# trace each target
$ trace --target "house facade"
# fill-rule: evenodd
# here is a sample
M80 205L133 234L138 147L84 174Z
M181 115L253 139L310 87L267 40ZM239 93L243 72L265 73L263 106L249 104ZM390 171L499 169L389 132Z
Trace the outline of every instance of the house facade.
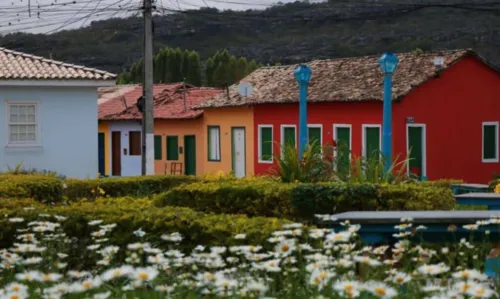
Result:
M203 118L204 111L191 109L208 98L218 94L221 90L209 88L198 88L193 86L178 84L159 84L154 86L154 114L155 174L182 174L195 175L204 173L204 165L203 154L206 148L204 143ZM137 100L142 96L142 85L124 85L122 91L106 89L100 89L101 96L99 107L99 132L102 143L100 147L102 165L101 169L106 175L117 176L132 176L141 175L141 129L142 115L136 107Z
M0 48L0 115L4 116L0 126L0 169L4 171L20 165L25 169L30 169L54 171L67 177L82 178L92 178L98 175L97 126L95 120L97 113L97 87L114 85L115 75L107 72L52 60L23 53Z
M437 52L397 54L400 59L398 68L393 76L393 155L401 160L409 158L408 171L431 180L447 178L461 179L474 183L488 182L494 173L500 173L499 152L500 92L500 76L499 71L471 50L457 50ZM382 88L383 76L379 69L376 56L313 61L308 64L312 70L308 99L308 139L315 139L323 145L329 142L341 142L349 147L351 156L368 156L375 151L380 151L382 136ZM244 110L253 109L253 146L246 145L246 150L253 153L255 174L268 174L276 164L276 156L280 154L280 148L287 139L298 143L298 86L293 76L294 66L263 67L242 80L252 84L254 92L251 96L241 98L235 85L229 88L229 96L220 95L205 103L204 107ZM444 64L435 65L435 57L443 57ZM227 153L221 158L231 160Z

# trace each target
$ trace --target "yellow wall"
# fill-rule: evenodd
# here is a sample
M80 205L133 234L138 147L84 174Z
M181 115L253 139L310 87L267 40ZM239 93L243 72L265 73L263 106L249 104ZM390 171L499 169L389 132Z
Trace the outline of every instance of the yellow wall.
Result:
M203 155L204 173L214 173L220 171L227 173L232 172L232 163L231 132L231 127L245 127L246 151L246 176L254 175L254 131L253 108L249 107L243 107L239 108L212 108L204 110L203 123L203 149L201 153ZM208 161L208 133L207 135L208 126L220 126L221 144L221 161Z
M109 135L108 122L104 121L99 121L98 124L98 132L100 133L104 133L105 147L105 175L109 175L110 173L109 167L111 162L109 160L110 155L109 154L110 147L109 142Z
M167 167L167 174L170 174L171 170L171 162L181 162L183 174L185 170L184 155L185 151L182 153L179 152L179 160L175 161L167 161L166 136L178 136L178 145L184 149L184 135L195 135L196 143L196 174L199 175L203 174L204 168L203 160L205 156L203 154L204 147L203 144L203 132L202 130L203 122L201 118L200 119L176 120L155 120L154 125L154 135L162 135L162 160L155 160L155 174L165 174L165 167Z

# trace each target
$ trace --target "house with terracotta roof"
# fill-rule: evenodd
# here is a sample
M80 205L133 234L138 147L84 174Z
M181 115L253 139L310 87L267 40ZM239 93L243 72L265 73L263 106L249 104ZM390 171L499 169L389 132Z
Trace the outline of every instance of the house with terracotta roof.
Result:
M189 174L193 175L203 173L203 152L206 147L203 143L204 138L203 123L203 110L194 110L193 107L204 103L205 100L218 94L221 90L210 88L202 88L177 83L175 84L158 84L154 86L154 106L155 170L156 174ZM105 88L100 89L99 120L99 136L102 141L100 148L102 162L101 167L105 174L116 176L133 176L141 174L141 131L142 115L135 104L142 95L142 85L123 85L122 91ZM108 96L113 92L116 96Z
M450 51L399 53L399 66L393 76L393 155L402 158L410 157L408 171L432 180L446 178L462 179L468 182L484 183L489 181L494 173L500 173L499 150L500 92L500 75L498 70L472 50L456 50ZM346 143L354 156L367 156L381 148L382 101L383 77L377 62L378 56L359 57L323 60L316 60L307 64L313 69L308 91L308 136L322 144L334 141ZM245 144L247 168L258 174L267 174L276 163L275 158L286 139L297 144L299 111L298 102L298 86L292 72L298 65L262 67L242 80L253 85L253 93L245 98L238 94L238 85L231 86L228 93L220 94L202 105L207 120L214 112L213 125L222 122L225 128L245 126L245 140L254 140ZM234 159L229 139L226 132L220 135L222 147L219 166L228 169ZM245 121L234 117L238 113L246 116Z
M4 115L4 121L0 122L0 171L15 167L20 164L27 169L48 170L70 177L82 178L98 176L97 125L95 120L97 113L97 91L99 87L111 86L115 84L116 75L108 72L53 60L6 49L0 47L0 115Z

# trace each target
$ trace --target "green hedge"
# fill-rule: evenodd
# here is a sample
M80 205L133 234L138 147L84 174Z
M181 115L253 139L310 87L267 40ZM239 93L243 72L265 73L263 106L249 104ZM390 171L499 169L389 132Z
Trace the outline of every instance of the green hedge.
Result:
M247 234L247 238L243 243L254 244L263 244L272 232L281 228L287 221L274 218L255 217L251 218L241 215L207 214L187 208L175 207L168 207L160 208L152 206L151 199L126 197L128 198L111 198L76 202L66 206L47 206L31 200L20 200L0 201L0 214L9 217L23 217L26 222L39 219L39 213L64 216L68 218L63 223L63 228L66 234L77 242L72 246L73 250L82 250L71 254L80 260L84 259L86 252L85 247L91 243L90 233L98 228L87 225L90 220L103 219L105 224L116 223L117 226L110 235L109 244L123 246L132 242L143 241L159 242L162 234L177 232L181 233L185 239L180 243L182 248L191 249L197 245L226 245L241 244L242 241L235 240L234 235L241 233ZM2 217L0 221L5 223L0 228L0 243L7 248L14 240L16 224L8 223L8 218ZM143 240L138 239L131 232L141 228L147 233ZM33 210L24 210L27 206L36 208ZM54 219L44 218L44 219L54 221Z
M58 201L62 198L63 186L60 180L56 176L38 175L26 175L22 174L20 175L0 175L0 198L33 198L39 201L49 202Z
M259 180L249 181L245 180L234 181L206 182L201 182L180 186L158 196L154 204L160 207L169 205L190 207L199 211L206 212L233 214L245 214L249 216L280 217L289 218L293 218L294 212L289 201L289 193L293 186L289 184L276 183L271 181Z
M158 176L145 176L131 177L109 178L98 179L76 180L75 179L64 181L65 187L64 194L68 199L94 198L101 196L119 197L122 196L136 196L141 197L163 192L176 186L197 181L197 177L191 176L160 175Z
M499 184L500 184L500 179L495 179L491 181L490 181L489 185L489 189L493 192L494 191L496 186Z
M301 220L312 220L315 214L337 213L346 211L405 210L448 210L455 207L455 200L450 189L424 184L379 185L367 184L322 183L308 184L286 184L274 182L249 182L233 182L195 183L177 187L158 196L155 200L155 205L159 207L168 205L190 207L199 211L234 214L245 214L249 216L257 216L278 217Z
M84 198L91 199L108 196L114 197L125 196L135 196L140 197L149 196L166 191L173 187L183 184L195 182L198 178L191 176L172 176L168 175L113 178L93 179L76 180L78 179L61 180L54 176L42 175L32 175L4 174L0 176L0 198L33 198L39 201L48 202L56 202L62 200L67 200L72 201Z

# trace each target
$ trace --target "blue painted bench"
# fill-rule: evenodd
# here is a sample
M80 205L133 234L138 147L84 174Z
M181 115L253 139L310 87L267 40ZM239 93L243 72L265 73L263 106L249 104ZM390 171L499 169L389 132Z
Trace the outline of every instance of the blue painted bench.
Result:
M489 186L485 184L452 184L451 187L453 194L456 195L468 193L475 193L479 192L481 193L485 193L489 192Z
M489 210L500 210L500 193L469 193L463 194L455 195L456 203L462 205L466 205L487 206Z
M457 242L462 238L468 238L472 235L474 241L483 241L485 237L484 231L489 230L488 242L492 242L496 245L500 240L500 226L496 224L480 226L479 229L472 232L464 228L463 225L476 223L476 221L484 220L488 220L494 217L500 217L500 211L390 211L386 212L354 211L333 215L337 220L335 223L327 225L318 225L332 227L336 230L343 230L346 228L339 223L348 220L353 224L360 224L361 228L358 233L363 241L369 245L382 244L392 244L398 241L392 234L401 232L394 227L401 223L401 218L412 218L413 229L422 224L427 228L418 232L416 238L425 242L432 243ZM500 257L490 257L485 263L485 273L492 277L496 277L497 273L500 273ZM454 232L450 234L449 229L450 225L454 225Z

